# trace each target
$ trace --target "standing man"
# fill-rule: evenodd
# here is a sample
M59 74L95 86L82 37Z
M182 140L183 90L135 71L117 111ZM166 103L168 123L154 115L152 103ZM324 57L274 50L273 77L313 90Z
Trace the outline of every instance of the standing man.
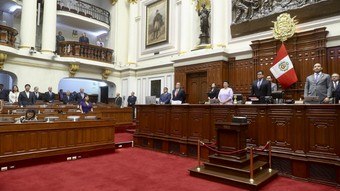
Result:
M84 88L80 88L79 94L78 92L76 95L76 101L79 103L84 100L85 96L88 95L84 92Z
M45 93L44 97L46 102L51 102L49 103L54 102L55 97L55 93L52 92L52 87L48 87L48 91L46 92Z
M329 98L330 98L332 93L331 90L331 83L330 76L331 75L322 73L323 68L322 67L320 63L316 63L313 67L314 74L311 75L306 78L305 88L304 89L304 96L317 96L319 97L319 101L325 103L329 102Z
M264 78L264 74L262 70L261 70L257 72L257 80L256 80L252 83L251 96L256 96L259 100L260 103L265 103L265 96L270 96L271 94L271 86L270 82L265 79Z
M30 84L26 84L25 86L25 90L21 92L20 93L18 98L18 102L19 106L33 105L35 102L35 97L33 92L30 92L30 88L31 88Z
M122 104L122 97L120 97L120 93L117 93L115 99L115 103L118 108L121 108Z
M273 81L271 76L267 76L266 79L266 80L270 82L271 86L271 92L277 91L277 84L272 82Z
M170 104L171 96L171 95L172 94L168 93L168 89L169 88L165 87L163 89L163 95L162 93L159 100L160 102L160 104Z
M65 40L64 36L63 36L61 31L59 31L57 36L56 37L56 49L55 49L58 53L59 51L58 52L59 44L59 43L65 41Z
M81 37L79 38L79 42L82 43L89 44L89 40L87 36L86 37L86 33L83 33Z
M135 95L135 92L131 92L131 94L128 98L127 100L128 104L129 107L133 107L134 109L137 98Z
M331 77L332 83L331 89L332 91L332 96L334 100L334 103L338 104L340 99L340 90L339 75L338 73L333 73Z
M5 101L9 101L9 91L4 89L4 85L2 84L0 84L0 99Z
M39 88L37 87L38 86L34 87L34 93L33 91L35 98L35 100L43 100L43 95L39 92Z
M175 101L181 101L183 104L185 101L186 97L184 89L181 88L181 84L178 82L177 81L175 88L172 92L173 97L172 100Z
M63 96L63 100L62 100L64 104L68 104L74 101L73 97L71 96L71 92L69 91L67 91L65 96Z
M137 98L135 95L135 92L131 92L131 95L129 96L127 100L128 104L128 107L132 107L132 113L133 111L132 116L134 120L135 118L135 106Z

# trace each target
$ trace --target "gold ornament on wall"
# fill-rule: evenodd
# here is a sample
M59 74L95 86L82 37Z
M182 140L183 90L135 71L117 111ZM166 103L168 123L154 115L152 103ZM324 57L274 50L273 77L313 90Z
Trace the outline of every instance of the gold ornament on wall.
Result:
M107 80L108 76L113 72L109 69L104 69L102 73L102 78L103 80Z
M1 71L4 67L4 64L7 58L7 54L3 53L0 53L0 69Z
M112 5L115 5L118 1L119 0L112 0Z
M70 64L69 67L69 75L70 77L74 77L76 73L79 69L79 64Z
M205 4L206 8L206 9L211 10L211 1L209 0L194 0L192 1L196 2L196 11L200 11L202 8L202 4Z
M126 0L129 1L127 2L131 4L135 4L139 1L137 0Z
M283 42L287 40L289 38L293 36L296 30L296 25L298 22L299 21L295 20L295 17L291 18L290 14L286 13L282 13L284 14L280 14L277 18L277 21L273 21L274 25L273 30L273 34L274 38L279 40Z

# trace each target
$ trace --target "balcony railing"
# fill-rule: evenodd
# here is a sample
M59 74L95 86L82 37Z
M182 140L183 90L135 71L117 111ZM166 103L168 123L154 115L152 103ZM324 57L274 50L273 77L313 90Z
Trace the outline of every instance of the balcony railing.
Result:
M7 26L1 25L0 26L0 45L10 46L11 47L15 47L15 45L16 37L15 37L18 33L19 32L15 29Z
M109 25L110 25L110 13L107 11L101 8L91 4L78 0L58 0L57 3L57 9L60 10L67 11L84 16L90 18L103 22Z
M112 63L113 50L105 48L98 46L72 41L62 41L64 42L59 42L58 47L57 53L62 57L75 57L87 59L92 60L109 63Z

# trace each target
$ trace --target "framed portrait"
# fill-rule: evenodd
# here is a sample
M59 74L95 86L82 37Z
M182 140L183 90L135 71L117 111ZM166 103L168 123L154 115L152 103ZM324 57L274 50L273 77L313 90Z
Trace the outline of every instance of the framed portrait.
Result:
M168 0L158 0L146 6L146 30L145 34L146 34L145 42L146 48L147 48L165 43L167 43L169 39L169 7Z

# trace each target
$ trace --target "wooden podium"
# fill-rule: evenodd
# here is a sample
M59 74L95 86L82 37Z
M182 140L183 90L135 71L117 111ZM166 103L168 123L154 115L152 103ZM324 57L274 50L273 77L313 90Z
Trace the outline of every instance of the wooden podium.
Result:
M216 124L215 122L216 134L216 142L217 150L224 152L231 152L240 150L244 149L242 152L237 153L228 155L220 154L221 156L240 160L241 159L245 159L247 154L245 148L246 148L246 131L248 128L248 124L246 123L235 123L217 122Z
M209 156L209 162L204 162L203 165L190 169L190 175L215 181L240 187L246 188L250 190L257 190L271 180L277 176L278 171L276 170L269 169L267 162L259 160L257 156L254 154L252 169L250 163L250 156L247 152L246 145L246 132L248 128L248 123L215 122L216 136L216 148L218 153ZM251 172L253 175L253 179L251 179Z

